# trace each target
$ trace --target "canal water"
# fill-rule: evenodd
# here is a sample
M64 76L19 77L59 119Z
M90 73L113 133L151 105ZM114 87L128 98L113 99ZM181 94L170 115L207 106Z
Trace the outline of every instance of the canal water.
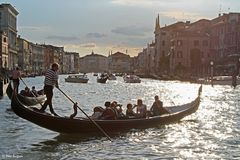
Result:
M240 85L235 90L230 86L217 86L203 85L203 89L200 106L197 112L183 119L181 122L142 130L132 130L128 132L112 136L112 142L108 141L106 137L95 137L63 135L40 127L25 120L15 115L10 108L10 101L6 95L0 99L0 159L21 159L25 160L32 159L36 160L55 159L67 160L68 159L240 159ZM90 115L94 106L103 106L105 101L116 101L125 107L128 102L135 104L140 97L149 109L154 100L154 96L158 94L165 106L169 106L187 103L194 99L197 95L199 84L193 84L185 82L173 81L163 81L148 79L142 79L142 82L138 84L130 84L124 83L122 77L118 77L116 81L109 81L105 84L96 83L96 78L92 74L88 74L90 79L88 84L66 83L64 80L68 75L60 75L60 88L75 101L76 101L83 110ZM55 111L60 115L65 116L69 116L72 112L72 103L59 91L55 87L53 102ZM24 80L29 87L34 85L38 89L43 88L43 77L38 77L34 78L25 78ZM20 84L20 89L24 88L24 84ZM78 116L84 116L79 111Z

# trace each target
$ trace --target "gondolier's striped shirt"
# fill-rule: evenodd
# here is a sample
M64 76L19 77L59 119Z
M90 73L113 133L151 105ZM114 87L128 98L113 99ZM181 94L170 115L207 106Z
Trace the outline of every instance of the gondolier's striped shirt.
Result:
M50 69L49 68L45 74L45 79L44 84L47 85L51 86L55 86L57 81L58 81L58 76L57 72L53 71L55 70Z

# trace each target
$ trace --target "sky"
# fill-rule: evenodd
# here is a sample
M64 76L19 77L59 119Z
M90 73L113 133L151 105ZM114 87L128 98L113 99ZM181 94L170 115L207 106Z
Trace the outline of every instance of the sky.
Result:
M94 53L107 56L110 52L114 53L118 51L129 54L131 56L135 56L150 43L154 40L154 33L155 21L158 14L160 18L160 26L170 25L179 21L189 21L194 22L201 19L213 19L217 17L219 13L240 12L240 0L1 0L0 3L10 3L20 13L17 17L17 25L18 35L27 40L34 43L47 44L63 47L65 51L74 52L78 52L81 57L89 54L93 51Z

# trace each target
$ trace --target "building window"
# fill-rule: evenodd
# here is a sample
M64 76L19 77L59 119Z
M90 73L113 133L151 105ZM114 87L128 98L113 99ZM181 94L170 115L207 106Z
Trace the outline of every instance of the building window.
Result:
M194 40L194 46L199 46L199 41L198 40Z
M5 36L3 39L3 42L7 43L5 42L7 42L7 38Z
M165 53L163 49L162 54L162 56L165 56Z
M177 42L177 46L182 46L183 45L183 41L182 40L178 40Z
M182 51L178 51L177 54L177 58L183 58L183 54Z
M206 46L204 47L208 46L208 41L207 40L203 40L203 46Z
M165 41L163 39L162 44L162 46L165 46Z
M161 35L165 36L166 34L166 32L161 32Z

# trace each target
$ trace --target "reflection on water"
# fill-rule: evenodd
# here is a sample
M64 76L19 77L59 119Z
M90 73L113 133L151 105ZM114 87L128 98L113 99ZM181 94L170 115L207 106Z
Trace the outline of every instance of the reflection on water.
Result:
M46 130L16 116L10 109L10 102L6 96L0 100L0 137L1 141L0 150L0 159L6 159L6 155L18 155L19 157L14 159L40 159L142 159L175 159L240 159L240 106L240 86L234 89L229 86L216 86L204 85L201 100L200 106L197 112L187 117L178 123L141 130L132 130L128 132L111 135L113 142L108 141L106 137L102 137L67 135L60 134ZM101 84L97 83L95 77L89 76L90 79L88 84L65 83L64 78L68 75L60 76L60 86L65 93L69 95L72 99L80 104L81 108L91 115L93 107L98 105L103 106L105 101L116 101L124 106L130 102L134 104L138 98L142 98L144 103L150 108L155 95L159 95L165 106L183 104L192 101L197 95L199 84L193 84L174 81L160 81L147 79L143 79L140 84L125 84L120 76L117 81L109 81L105 84ZM53 102L56 112L61 115L67 116L72 113L72 104L62 93L55 89ZM30 86L35 85L37 89L42 88L43 77L38 77L34 78L23 79ZM21 84L21 88L25 87ZM84 114L79 113L79 116Z

